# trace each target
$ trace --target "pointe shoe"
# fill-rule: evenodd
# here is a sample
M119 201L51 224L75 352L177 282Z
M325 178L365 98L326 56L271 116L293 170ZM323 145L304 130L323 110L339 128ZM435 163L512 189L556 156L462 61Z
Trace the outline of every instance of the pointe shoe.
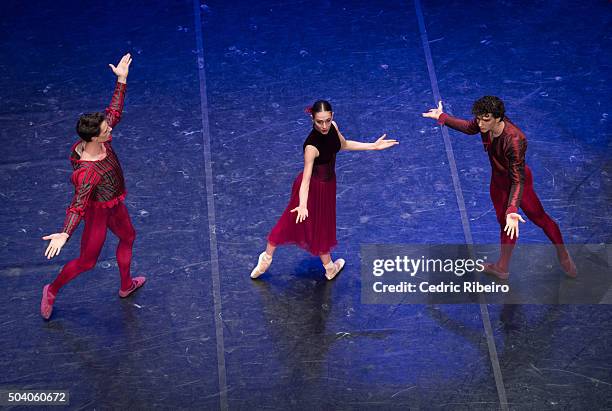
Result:
M567 252L564 256L559 259L562 268L568 277L572 278L576 278L577 276L577 270L575 265L571 257Z
M500 269L496 264L488 263L486 263L482 266L484 266L483 272L494 276L502 280L507 280L509 276L509 272L505 272Z
M345 260L341 258L332 263L331 261L326 265L324 266L326 270L325 276L327 280L331 280L335 278L340 272L343 268L345 264Z
M146 281L146 278L142 276L138 277L136 277L132 278L132 284L131 286L127 291L119 290L119 296L122 298L126 298L138 289L143 286Z
M259 255L258 262L257 266L253 269L250 275L251 279L256 279L267 271L270 266L272 261L272 257L270 256L264 251Z
M49 291L50 283L44 286L42 294L41 304L40 308L42 317L46 320L50 318L52 313L55 297Z

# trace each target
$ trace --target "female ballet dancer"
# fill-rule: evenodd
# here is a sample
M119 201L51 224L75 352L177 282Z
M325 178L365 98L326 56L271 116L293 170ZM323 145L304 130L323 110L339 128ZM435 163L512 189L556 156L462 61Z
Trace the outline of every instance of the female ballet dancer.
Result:
M325 277L330 281L341 271L345 263L343 259L332 261L330 251L337 245L336 236L336 184L335 165L336 153L341 150L384 150L399 143L395 140L385 140L386 133L373 143L363 143L345 139L333 119L333 112L330 102L319 100L306 110L312 116L313 128L303 144L304 160L304 170L294 180L291 197L287 207L269 235L266 250L259 255L258 263L251 273L251 278L255 279L264 273L270 266L276 246L287 244L294 244L321 258L325 271Z

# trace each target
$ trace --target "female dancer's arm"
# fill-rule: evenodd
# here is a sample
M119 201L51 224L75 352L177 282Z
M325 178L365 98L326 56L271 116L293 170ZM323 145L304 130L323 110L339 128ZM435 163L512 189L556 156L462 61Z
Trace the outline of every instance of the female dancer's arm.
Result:
M311 145L307 145L304 152L304 168L302 180L299 193L299 206L291 210L292 213L297 211L296 222L297 224L305 220L308 216L307 204L308 198L309 186L315 158L319 155L318 149Z
M389 148L400 143L396 140L385 140L386 134L384 134L378 139L373 143L365 143L349 140L346 139L341 133L336 123L332 122L338 133L341 143L341 150L354 151L381 150Z

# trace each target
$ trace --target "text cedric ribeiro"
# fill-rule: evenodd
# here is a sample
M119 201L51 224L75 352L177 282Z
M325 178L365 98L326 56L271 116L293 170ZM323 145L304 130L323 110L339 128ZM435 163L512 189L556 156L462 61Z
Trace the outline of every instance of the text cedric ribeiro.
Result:
M395 272L408 274L413 277L420 273L452 273L459 277L467 273L484 271L484 259L434 259L422 257L415 259L404 256L398 256L393 259L374 259L372 273L376 277L381 277L386 273ZM377 293L395 292L404 293L459 293L464 292L468 293L483 292L489 293L498 292L507 293L510 289L508 284L482 284L477 281L468 281L456 284L451 281L432 284L425 280L417 284L405 281L394 284L385 284L381 281L375 281L373 285L373 291Z

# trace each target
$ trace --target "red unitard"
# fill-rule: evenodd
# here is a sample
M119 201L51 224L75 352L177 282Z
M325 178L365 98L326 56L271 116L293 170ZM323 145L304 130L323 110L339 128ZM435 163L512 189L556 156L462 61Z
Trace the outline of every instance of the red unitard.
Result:
M559 227L545 211L533 188L533 179L531 171L525 162L525 155L527 147L526 135L505 116L504 121L505 125L502 134L492 139L491 133L481 133L481 137L485 150L488 154L492 169L490 188L490 194L500 226L501 253L500 258L496 265L504 272L508 272L512 251L517 239L515 235L512 240L504 231L507 213L517 213L520 207L532 222L541 228L553 244L557 245L557 252L560 259L566 258L567 253ZM443 112L438 119L439 124L448 126L463 133L473 135L480 132L476 118L469 121L458 119Z
M111 230L119 239L116 256L121 278L121 290L128 290L132 284L130 269L135 232L126 207L123 201L126 195L123 173L118 159L111 146L112 136L104 144L107 154L103 159L95 161L81 160L82 142L75 143L72 148L70 160L74 170L71 179L76 190L73 199L67 210L63 231L71 237L81 220L85 219L85 225L81 240L80 256L66 264L48 289L51 294L56 295L60 288L83 272L92 269L96 263L106 238L107 228ZM105 111L107 124L114 128L120 120L123 108L126 84L117 82L109 107Z

